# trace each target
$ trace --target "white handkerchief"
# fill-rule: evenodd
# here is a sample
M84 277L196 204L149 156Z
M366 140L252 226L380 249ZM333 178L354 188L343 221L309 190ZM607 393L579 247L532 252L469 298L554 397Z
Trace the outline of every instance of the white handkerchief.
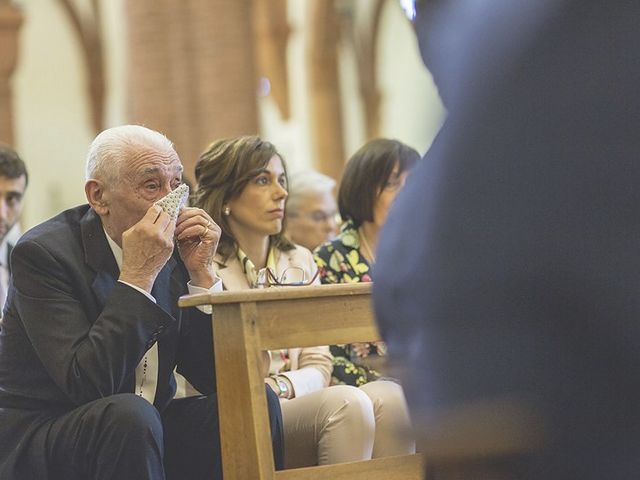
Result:
M182 209L186 206L189 194L189 188L187 184L181 184L181 185L161 199L154 203L161 207L172 219L176 219Z

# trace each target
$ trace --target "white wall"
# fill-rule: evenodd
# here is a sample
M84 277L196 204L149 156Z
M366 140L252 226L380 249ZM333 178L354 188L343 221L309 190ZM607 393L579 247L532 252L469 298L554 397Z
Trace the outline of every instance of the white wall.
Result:
M383 9L379 31L378 44L377 83L382 95L381 112L381 135L402 141L424 153L430 145L443 120L444 110L431 77L421 61L415 36L410 23L404 15L397 1L387 0ZM267 97L260 99L261 130L263 136L273 141L285 157L292 171L311 168L313 162L309 134L309 97L307 91L306 43L308 39L305 21L309 14L309 3L296 0L289 0L289 17L291 28L289 48L287 53L290 73L290 97L292 101L291 119L283 121L271 99ZM341 41L339 56L341 90L343 95L343 121L345 152L347 158L359 148L365 140L364 115L358 89L354 53L348 41ZM355 8L367 8L368 4L356 3Z
M19 63L13 81L16 142L16 147L30 170L30 183L26 194L22 225L24 230L56 214L62 210L84 202L84 162L88 146L94 136L90 118L85 71L78 43L67 17L57 0L27 0L20 3L26 18L20 33ZM122 37L123 27L120 12L122 0L102 1L104 26L108 41L105 45L108 77L106 116L106 126L124 123L124 42Z
M31 226L55 214L68 205L81 202L83 195L83 158L92 135L89 125L89 112L84 98L85 78L81 67L78 47L66 20L56 0L29 0L22 3L25 19L20 35L19 63L13 80L16 147L30 170L30 182L27 192L22 224L23 228Z
M105 45L105 51L107 84L105 118L105 126L110 127L125 123L127 119L126 110L126 29L125 22L122 21L124 9L124 0L108 0L101 3L103 10L103 25L104 33L108 41Z
M297 0L288 0L288 13L290 28L287 56L289 76L290 119L284 121L270 96L259 98L259 113L261 136L275 144L286 160L290 171L308 168L312 165L312 153L309 118L309 97L306 91L308 83L307 70L305 65L307 37L308 30L304 28L305 22L308 15L308 2Z
M377 68L380 88L382 96L381 119L383 135L403 141L424 154L432 142L443 121L445 112L432 78L422 61L413 29L396 0L388 0L383 11L377 48L379 57Z

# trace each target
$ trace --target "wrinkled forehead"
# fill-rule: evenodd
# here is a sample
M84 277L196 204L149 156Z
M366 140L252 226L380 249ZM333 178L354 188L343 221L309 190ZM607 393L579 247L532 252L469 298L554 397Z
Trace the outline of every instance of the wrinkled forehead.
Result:
M133 180L153 176L181 177L184 168L176 152L172 150L161 151L149 149L145 149L132 153L121 166L121 176Z

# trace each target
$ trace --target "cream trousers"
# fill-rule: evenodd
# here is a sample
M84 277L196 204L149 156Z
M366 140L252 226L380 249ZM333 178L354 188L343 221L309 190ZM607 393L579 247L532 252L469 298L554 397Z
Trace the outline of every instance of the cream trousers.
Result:
M391 381L375 381L358 388L351 386L331 386L302 397L281 401L284 428L285 444L285 462L286 468L320 465L363 460L380 457L414 453L415 445L406 402L401 386Z

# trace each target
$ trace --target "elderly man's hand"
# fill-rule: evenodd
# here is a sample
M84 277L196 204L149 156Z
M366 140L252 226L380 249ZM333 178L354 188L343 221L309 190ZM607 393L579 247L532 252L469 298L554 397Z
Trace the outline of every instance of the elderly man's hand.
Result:
M204 210L197 208L191 208L187 207L182 210L177 220L175 234L180 254L190 275L192 285L209 289L215 282L215 275L213 267L213 257L216 252L221 233L221 229Z
M150 293L156 277L171 255L174 247L173 240L175 223L168 214L163 211L159 206L152 205L142 219L122 234L122 240L123 260L119 280L136 286Z

